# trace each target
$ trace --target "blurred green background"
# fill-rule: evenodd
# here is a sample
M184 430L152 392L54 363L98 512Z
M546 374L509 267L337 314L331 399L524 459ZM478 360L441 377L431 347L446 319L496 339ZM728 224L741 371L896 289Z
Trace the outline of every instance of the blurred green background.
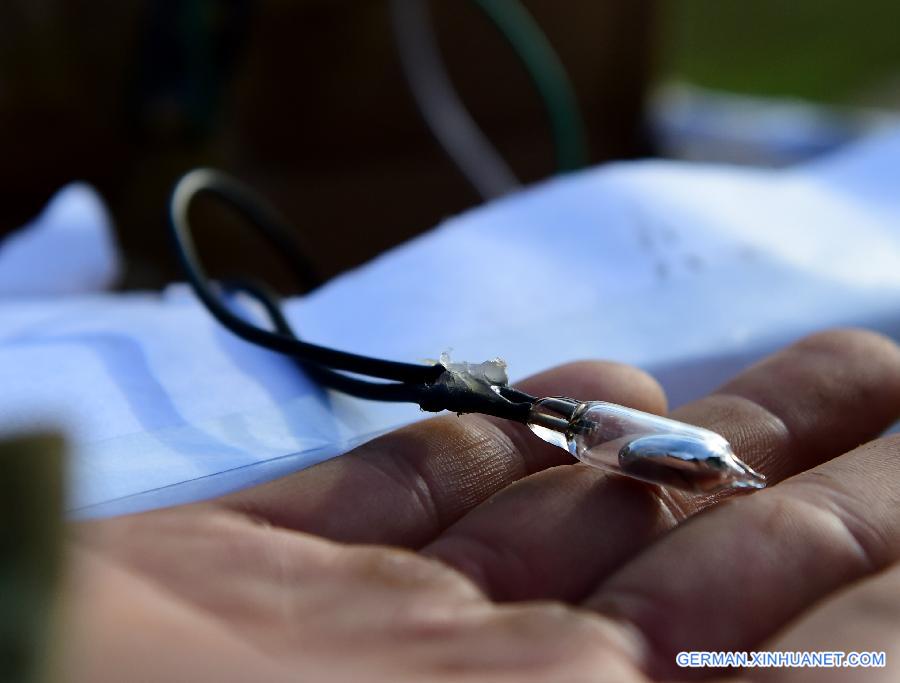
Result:
M900 107L900 0L706 0L668 0L660 7L663 14L661 75L678 78L706 87L759 95L800 97L822 102Z

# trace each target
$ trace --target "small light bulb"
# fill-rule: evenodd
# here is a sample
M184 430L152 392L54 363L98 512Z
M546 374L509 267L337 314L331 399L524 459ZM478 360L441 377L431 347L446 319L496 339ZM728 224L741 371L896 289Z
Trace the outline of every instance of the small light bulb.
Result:
M527 425L538 437L567 451L584 463L653 483L698 493L709 493L728 488L743 489L757 489L765 487L765 478L736 457L728 441L715 432L619 405L600 401L582 402L566 398L544 398L533 404Z

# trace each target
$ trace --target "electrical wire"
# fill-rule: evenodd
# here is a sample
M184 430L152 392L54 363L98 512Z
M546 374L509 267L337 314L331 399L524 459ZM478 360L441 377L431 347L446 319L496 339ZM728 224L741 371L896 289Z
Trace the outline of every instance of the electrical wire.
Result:
M262 308L272 329L257 326L234 312L209 279L200 263L191 234L189 213L193 200L202 193L209 193L235 209L296 264L301 266L306 261L290 240L291 231L278 213L255 195L252 190L221 172L210 169L197 169L184 175L174 187L170 204L170 224L177 254L190 284L197 296L215 318L231 332L251 343L286 354L295 359L312 379L322 385L365 399L418 403L423 410L435 412L448 410L459 413L478 412L521 422L526 420L536 399L528 394L506 386L472 388L471 377L460 377L459 371L443 364L423 365L396 362L349 353L305 342L298 337L283 312L278 296L267 287L252 280L233 278L222 284L225 295L241 293L256 301ZM374 382L347 375L337 370L395 382Z
M247 322L233 313L214 290L197 255L190 229L189 210L195 197L203 193L211 193L231 206L274 242L279 242L274 237L283 231L275 226L281 222L270 222L273 216L262 203L258 202L250 189L222 173L211 169L201 168L187 173L178 181L172 195L170 206L170 224L175 241L177 255L191 286L213 316L221 323L241 338L264 347L326 366L360 374L407 382L432 382L445 370L438 364L427 366L377 359L310 344L282 332L265 330Z
M306 293L322 285L323 281L312 264L298 245L296 231L285 217L273 206L252 189L226 174L210 169L197 169L187 174L183 179L186 191L184 211L188 211L194 196L203 191L212 193L234 209L259 231L272 248L285 260L302 293Z
M394 402L420 402L424 396L424 385L417 384L372 382L354 378L296 357L294 359L312 380L321 385L364 399ZM241 294L248 296L262 307L271 325L279 334L300 340L283 313L278 295L261 283L241 278L232 278L222 282L223 289L230 295Z
M217 320L233 333L250 342L291 356L316 383L364 399L418 403L423 410L435 412L480 413L529 424L540 438L567 451L586 464L653 483L706 493L725 488L763 488L766 480L735 457L730 444L717 434L605 402L555 398L540 399L508 386L505 374L496 375L497 365L442 362L428 366L394 362L335 350L301 341L284 314L278 296L267 287L251 280L233 278L223 283L225 298L220 296L202 268L191 234L189 213L194 198L207 192L234 208L299 267L298 276L309 277L305 259L291 239L291 231L279 214L238 181L212 169L197 169L184 175L174 187L170 204L170 224L178 256L195 294ZM234 294L244 294L260 305L272 329L256 326L230 310ZM338 370L397 382L374 382L347 375ZM602 454L609 444L618 449L615 461Z

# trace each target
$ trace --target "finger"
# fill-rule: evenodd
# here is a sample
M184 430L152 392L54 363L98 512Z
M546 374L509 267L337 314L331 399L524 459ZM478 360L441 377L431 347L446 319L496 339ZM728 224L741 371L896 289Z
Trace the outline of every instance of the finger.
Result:
M890 339L874 332L857 329L841 329L811 335L783 351L767 358L725 385L712 395L681 408L676 414L679 419L711 428L724 434L744 461L766 473L771 483L775 483L855 447L877 436L896 419L900 398L900 348Z
M682 650L740 651L752 649L813 603L841 587L879 570L900 556L900 436L891 436L868 444L766 491L712 508L670 534L623 567L588 600L586 605L631 624L645 636L647 654L646 669L656 675L673 674L675 653Z
M632 479L612 476L583 464L557 467L527 477L495 495L491 500L474 510L423 549L425 553L455 567L471 578L496 601L513 601L538 599L579 600L595 583L598 575L609 573L659 535L676 524L676 520L652 489Z
M552 465L571 461L570 455L531 436L523 425L473 415L461 417L447 416L411 425L368 443L343 456L282 479L226 497L217 502L274 524L348 542L386 543L419 548L471 508L519 478ZM627 404L646 411L665 411L665 398L657 383L645 373L621 364L583 361L548 371L522 383L522 388L534 394L567 394L588 396Z
M769 651L790 652L835 652L872 654L872 667L849 669L845 667L830 669L775 670L768 672L767 681L790 683L843 683L851 678L857 681L900 681L900 565L896 564L887 570L838 593L812 609L783 632L766 643L762 649ZM884 666L878 666L879 653L884 653Z
M611 476L589 467L557 467L519 481L477 508L435 540L425 551L467 573L498 601L546 598L573 600L581 598L600 581L677 522L668 506L677 505L680 511L709 501L672 494L660 498L658 489ZM814 336L750 369L725 387L726 393L711 396L674 413L677 417L715 429L732 441L741 457L750 461L774 481L794 470L837 455L843 447L877 435L890 423L900 401L900 350L879 336L861 332L840 332Z

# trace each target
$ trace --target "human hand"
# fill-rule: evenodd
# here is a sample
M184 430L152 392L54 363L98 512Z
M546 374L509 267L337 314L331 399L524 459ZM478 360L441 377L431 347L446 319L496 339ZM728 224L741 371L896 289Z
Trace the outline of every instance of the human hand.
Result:
M674 417L717 431L731 441L739 458L767 475L771 488L745 496L688 497L572 463L567 454L535 439L521 426L477 416L441 417L396 431L329 462L215 501L77 525L69 559L59 672L69 681L614 681L618 683L717 675L722 671L677 669L674 655L681 650L887 650L887 669L750 670L734 674L741 680L896 680L900 666L900 441L896 435L869 442L900 415L900 349L870 332L842 331L813 336L747 371L716 393L677 410ZM585 362L559 368L522 383L526 391L614 401L652 412L665 412L665 399L656 383L638 370L614 364Z

